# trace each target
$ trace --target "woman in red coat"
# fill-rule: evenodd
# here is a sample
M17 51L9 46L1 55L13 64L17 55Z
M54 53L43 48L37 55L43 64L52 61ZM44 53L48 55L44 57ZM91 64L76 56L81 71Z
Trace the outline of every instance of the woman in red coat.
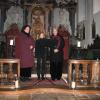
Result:
M19 58L20 59L21 69L20 67L20 72L21 80L24 81L29 80L31 76L31 71L34 64L34 53L33 55L34 44L35 44L33 39L30 34L30 29L31 29L29 25L27 25L23 27L21 32L17 38L16 41L16 49L15 47L16 54L16 58Z

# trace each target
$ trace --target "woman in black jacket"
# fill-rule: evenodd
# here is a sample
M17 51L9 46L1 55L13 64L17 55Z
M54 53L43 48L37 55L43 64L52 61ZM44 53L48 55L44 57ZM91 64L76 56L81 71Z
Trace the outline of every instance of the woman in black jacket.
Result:
M44 33L41 33L38 40L36 40L35 47L35 56L37 59L37 75L39 80L41 77L42 80L46 78L44 78L45 70L46 56L46 51L47 43L47 39L45 37Z
M55 27L53 30L53 35L52 33L51 39L52 43L50 53L50 72L52 80L56 80L54 79L60 80L62 75L63 63L63 55L64 41L62 37L58 35L57 29Z

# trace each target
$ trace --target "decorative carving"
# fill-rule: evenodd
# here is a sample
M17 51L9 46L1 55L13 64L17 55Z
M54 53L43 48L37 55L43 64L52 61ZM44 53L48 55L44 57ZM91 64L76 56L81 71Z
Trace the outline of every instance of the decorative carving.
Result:
M48 23L49 11L51 11L53 9L53 5L51 4L45 4L35 3L30 5L32 6L31 11L32 9L31 14L31 18L32 24L31 22L32 28L32 35L34 39L37 39L40 33L40 32L44 32L47 33L48 32L49 22Z
M35 17L35 22L33 24L33 29L35 36L36 40L37 39L40 33L44 31L43 23L42 23L39 15L36 19Z
M33 7L32 12L32 34L35 39L37 39L40 33L44 31L45 27L45 20L44 19L45 15L45 11L42 7L38 5L39 6Z

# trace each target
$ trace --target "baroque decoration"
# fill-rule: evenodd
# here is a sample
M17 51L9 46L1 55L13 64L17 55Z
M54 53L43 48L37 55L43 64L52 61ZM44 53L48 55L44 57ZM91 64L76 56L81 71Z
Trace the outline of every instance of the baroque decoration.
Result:
M34 39L38 39L39 35L41 32L46 33L46 36L48 31L49 25L49 21L48 20L49 16L49 12L50 12L52 8L52 4L45 4L35 3L37 4L32 4L31 6L31 10L29 10L31 13L31 20L32 32L31 32Z
M15 23L18 25L19 29L21 29L23 25L23 9L21 7L17 6L11 6L10 10L9 8L8 11L6 13L7 18L4 24L4 32L9 29L9 26Z
M44 27L45 23L45 18L44 20L45 16L45 12L44 8L38 5L38 6L32 8L32 16L31 14L32 18L32 33L34 33L33 36L36 40L38 38L40 33L45 31L45 25Z

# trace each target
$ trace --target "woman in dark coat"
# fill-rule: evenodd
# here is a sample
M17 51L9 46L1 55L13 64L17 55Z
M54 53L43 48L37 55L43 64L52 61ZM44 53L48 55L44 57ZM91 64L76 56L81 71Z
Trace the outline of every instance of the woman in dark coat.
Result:
M20 70L20 74L22 81L29 80L31 76L31 73L34 62L34 56L33 52L34 46L34 41L32 37L30 35L30 29L31 29L29 25L27 25L23 27L21 32L17 38L15 43L16 43L15 49L16 53L15 55L17 56L15 57L20 59L20 66L21 64L20 68L21 66Z
M37 59L37 75L39 80L41 77L42 80L46 78L44 78L45 70L46 56L46 51L47 43L47 39L45 37L44 33L41 33L38 40L36 40L35 45L35 56Z
M54 79L60 80L62 75L63 61L63 55L64 41L62 37L58 35L57 29L55 27L53 30L53 34L51 38L52 43L50 53L50 72L52 80L56 80Z

